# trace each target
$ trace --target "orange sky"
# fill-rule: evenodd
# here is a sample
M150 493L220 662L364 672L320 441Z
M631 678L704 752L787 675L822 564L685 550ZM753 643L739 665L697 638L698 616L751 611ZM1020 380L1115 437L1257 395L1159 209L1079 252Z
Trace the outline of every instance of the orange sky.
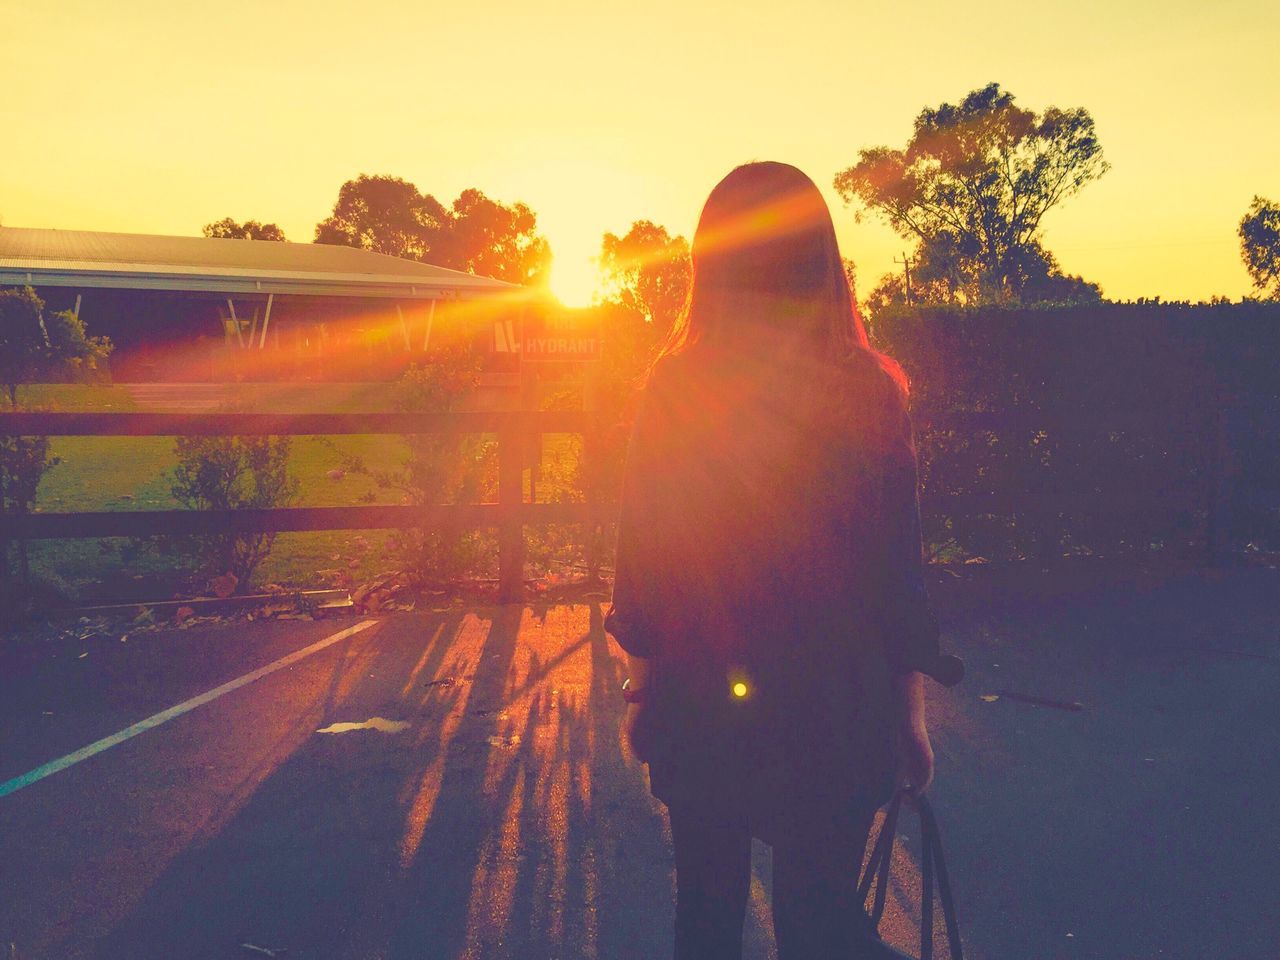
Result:
M200 4L122 0L113 3L0 0L0 124L7 145L0 167L0 222L11 225L187 234L222 216L278 222L292 239L308 241L345 180L361 172L400 175L447 202L471 185L501 200L529 202L558 255L557 289L581 296L603 231L624 232L632 220L646 217L688 236L710 187L734 165L749 159L778 159L801 166L828 192L845 254L858 262L864 294L905 245L877 222L856 223L829 186L865 145L903 145L918 110L997 80L1026 107L1087 106L1114 169L1046 219L1046 242L1067 269L1098 281L1109 297L1235 298L1249 291L1234 230L1255 192L1280 200L1280 89L1273 60L1280 43L1280 5L1268 2L996 2L964 9L945 3L752 2L491 2L479 4L277 2Z

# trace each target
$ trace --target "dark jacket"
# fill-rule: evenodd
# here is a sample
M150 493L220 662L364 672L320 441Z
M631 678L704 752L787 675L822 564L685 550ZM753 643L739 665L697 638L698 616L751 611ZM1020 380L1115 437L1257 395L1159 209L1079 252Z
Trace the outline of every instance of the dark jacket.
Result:
M628 452L619 520L614 595L606 626L627 653L651 660L650 695L632 744L649 765L651 790L660 800L743 810L762 834L829 819L854 803L879 804L891 794L897 747L891 683L894 672L932 671L939 655L937 622L929 606L923 578L915 448L905 400L887 374L871 362L785 371L765 357L715 357L702 362L696 355L668 358L655 369L641 399Z

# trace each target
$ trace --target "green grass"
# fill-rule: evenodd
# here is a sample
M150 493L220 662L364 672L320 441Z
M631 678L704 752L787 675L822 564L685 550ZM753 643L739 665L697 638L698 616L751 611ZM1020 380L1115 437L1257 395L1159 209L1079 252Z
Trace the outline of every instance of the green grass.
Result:
M185 389L201 394L208 390L226 396L232 404L251 405L255 408L275 412L347 412L392 410L396 394L396 384L376 382L319 384L299 383L261 383L169 385L169 390L180 396ZM19 386L19 404L63 410L124 411L139 409L130 385L30 384ZM135 385L140 390L146 390L145 386Z
M127 388L115 385L109 386L69 384L33 384L18 386L18 400L20 406L34 407L61 410L115 412L136 410L136 404Z
M177 464L173 439L145 437L61 437L53 439L53 451L61 460L45 475L38 492L36 509L49 512L176 510L182 506L172 495L173 471ZM349 472L334 480L328 472L343 469L343 454L360 457L370 470L395 470L407 454L404 443L395 436L347 436L335 438L295 437L291 448L290 472L300 483L298 506L338 506L366 502L395 504L401 501L397 491L380 487L371 476ZM167 570L173 573L174 558L149 552L128 551L126 541L58 540L30 544L32 571L72 599L97 598L101 587L116 582L128 566L134 575L159 584ZM316 575L319 570L348 567L350 560L357 561L352 573L358 578L378 572L386 562L382 549L388 534L384 531L327 531L279 535L272 553L254 577L260 583L272 582L293 586L315 587L327 585L326 577ZM375 546L367 551L360 546L362 538Z
M47 472L39 487L36 509L43 512L140 511L182 508L173 496L174 439L165 437L54 437L50 447L60 462ZM75 602L107 602L113 599L160 599L185 590L177 559L152 548L141 549L126 539L90 540L45 540L28 544L32 573ZM331 437L298 436L292 439L289 473L301 484L296 506L339 506L363 503L392 504L401 502L401 492L380 485L366 473L346 469L348 458L358 458L369 472L393 471L402 466L409 450L400 436L369 435ZM391 531L370 530L279 534L272 552L255 573L255 583L318 588L332 583L337 571L347 571L357 582L387 570L393 563L386 550ZM239 403L248 404L251 391L255 409L295 412L392 409L392 384L342 384L318 388L313 385L251 385L232 388ZM130 411L138 408L128 388L117 386L37 385L21 388L20 402L63 410ZM539 499L558 499L568 493L576 440L568 435L548 435L543 446L543 477L538 488ZM550 541L544 548L551 554L565 554L568 546L552 549Z
M38 491L36 509L44 512L135 511L181 508L171 491L176 460L172 437L54 437L50 447L60 461L45 474ZM132 548L127 540L52 540L29 544L32 572L74 601L105 599L103 591L160 590L180 576L172 556ZM394 470L402 464L408 449L398 436L369 435L326 438L303 436L293 438L289 471L300 483L298 506L338 506L367 502L391 504L400 502L400 492L380 487L372 477L356 472L328 475L344 468L344 456L360 458L370 471ZM385 569L387 531L331 531L279 535L273 552L255 575L256 582L298 586L324 586L328 579L317 572L348 568L357 580ZM136 408L128 390L121 387L42 385L22 388L20 402L64 410L128 411ZM315 388L271 391L269 409L311 410L340 407L376 408L375 403L389 404L388 385L374 384L367 388L318 396Z

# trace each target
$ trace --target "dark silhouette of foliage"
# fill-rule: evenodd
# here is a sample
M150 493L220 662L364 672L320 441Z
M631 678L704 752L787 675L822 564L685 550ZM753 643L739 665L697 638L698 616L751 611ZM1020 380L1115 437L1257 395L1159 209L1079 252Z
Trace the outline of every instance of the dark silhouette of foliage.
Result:
M633 222L627 233L620 237L611 233L604 234L599 263L606 285L606 298L634 311L652 325L659 340L667 335L684 308L691 281L690 251L687 241L681 236L672 237L665 228L646 220Z
M518 203L509 206L493 200L477 189L471 188L463 191L451 206L451 213L436 237L429 256L434 264L520 284L537 284L546 280L551 260L549 243L537 233L536 216L526 204Z
M924 109L916 118L912 137L903 149L880 146L861 150L856 164L836 174L834 186L842 198L882 217L898 234L917 243L913 293L920 302L1032 302L1038 299L1097 299L1097 288L1064 276L1038 239L1044 214L1108 170L1091 116L1084 108L1065 110L1050 106L1039 114L1015 106L1013 95L993 83L969 94L959 103ZM878 298L893 302L892 283Z
M1280 205L1255 195L1248 211L1242 219L1238 228L1243 261L1255 288L1264 296L1280 299Z
M44 302L31 287L0 288L0 384L4 385L10 406L17 406L17 388L20 383L42 381L75 381L99 379L106 376L106 362L112 350L112 343L105 337L89 337L80 318L70 311L46 314Z
M537 233L536 214L522 202L507 206L472 188L463 191L449 208L407 181L396 177L363 175L342 185L332 215L316 226L315 242L356 247L521 284L542 283L549 270L551 256L548 242Z
M112 349L109 339L88 336L80 318L70 311L45 314L45 303L31 287L0 289L0 376L10 408L18 408L18 385L39 380L84 380L106 375L105 363ZM48 436L0 436L0 512L19 515L30 511L35 502L39 484L47 470L59 461L51 454ZM9 543L0 540L0 578L9 584ZM17 552L22 582L28 582L25 544L19 542Z
M274 223L264 224L255 220L250 220L240 223L229 217L203 226L202 230L204 237L213 238L245 239L286 242L286 237L282 229Z
M31 287L0 289L0 383L4 384L11 407L17 405L17 384L35 378L47 355L49 347L48 335L44 325L43 312L44 303Z
M1175 554L1202 549L1221 470L1219 420L1225 406L1274 403L1274 369L1280 362L1280 308L1271 303L1189 304L1144 302L1063 307L942 306L882 309L870 331L874 344L898 359L911 377L913 417L921 459L922 507L926 538L942 555L1050 559L1066 554L1120 556L1159 552ZM1255 471L1271 471L1258 485L1279 481L1272 442L1261 428L1231 455ZM1237 510L1241 537L1260 542L1280 532L1275 509Z
M425 260L449 213L434 197L421 193L415 185L398 177L362 175L343 184L331 216L317 225L314 242L356 247L406 259Z

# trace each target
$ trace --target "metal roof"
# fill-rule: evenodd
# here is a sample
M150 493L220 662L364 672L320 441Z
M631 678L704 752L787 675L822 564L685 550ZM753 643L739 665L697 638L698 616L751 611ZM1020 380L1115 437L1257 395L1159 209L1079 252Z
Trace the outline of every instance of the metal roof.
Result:
M6 227L0 227L0 284L212 292L224 294L267 293L312 296L381 297L409 299L446 299L521 294L524 288L498 280L351 247L303 243Z

